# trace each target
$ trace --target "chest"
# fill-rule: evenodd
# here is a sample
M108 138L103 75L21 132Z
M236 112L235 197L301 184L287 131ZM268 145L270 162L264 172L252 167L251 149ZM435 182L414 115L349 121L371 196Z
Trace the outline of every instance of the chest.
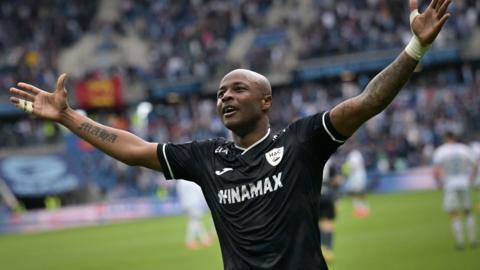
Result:
M270 145L259 151L244 154L240 153L232 153L227 150L220 147L216 149L217 154L208 167L212 168L207 173L208 180L205 184L204 189L208 189L208 194L215 194L210 199L211 201L224 206L243 205L251 203L257 203L264 200L275 200L281 198L286 198L286 194L302 193L306 193L314 189L311 185L313 172L311 165L305 158L298 149L286 143L278 143Z

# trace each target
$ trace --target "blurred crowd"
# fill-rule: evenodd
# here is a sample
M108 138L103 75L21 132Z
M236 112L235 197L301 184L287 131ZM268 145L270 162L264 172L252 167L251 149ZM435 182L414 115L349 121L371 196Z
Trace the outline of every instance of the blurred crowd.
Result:
M124 18L120 23L120 28L134 28L138 34L150 44L150 69L145 71L144 75L159 78L172 79L191 76L199 78L206 78L215 72L216 67L223 64L228 47L235 34L258 23L269 7L273 0L245 0L229 1L207 0L149 0L142 1L122 0L122 18Z
M211 78L227 61L226 57L236 36L252 29L255 35L242 63L236 63L263 73L283 62L288 54L302 60L331 55L373 50L404 47L411 35L408 25L408 1L366 0L315 0L311 1L269 0L240 0L230 1L208 0L120 0L120 19L109 26L95 21L101 1L18 0L14 1L0 1L0 89L5 90L19 81L33 82L41 87L52 87L59 72L58 67L59 57L63 50L73 45L85 34L91 32L103 35L106 28L120 35L133 29L148 45L149 57L147 68L134 67L134 74L141 79L165 79L174 81L184 77ZM465 140L479 140L480 124L476 120L480 115L480 66L473 64L463 64L426 72L412 81L387 110L367 123L354 137L365 156L368 170L385 172L428 164L434 147L445 130L455 130ZM136 104L127 104L123 112L104 111L88 113L102 122L128 129L150 141L167 142L180 142L230 135L216 116L214 96L195 95L179 101L154 103L149 113L140 116ZM340 78L329 81L315 81L277 87L274 93L274 105L271 114L271 127L277 131L299 117L329 109L340 101L359 93L371 78L367 75L353 74L347 78ZM85 166L101 168L91 179L99 179L97 185L108 198L157 193L158 177L139 169L122 166L102 154L85 161ZM63 131L55 124L26 117L4 119L0 120L0 149L48 143L57 144L63 142ZM435 46L443 46L469 37L480 24L480 2L473 0L460 0L451 5L455 15L449 21ZM7 99L8 91L0 91L0 99Z
M409 40L411 36L409 24L407 19L409 10L408 1L360 0L351 0L333 1L315 0L311 19L306 25L301 27L301 35L302 40L301 59L307 59L313 57L344 53L351 53L361 51L403 47ZM435 41L435 46L446 46L449 42L463 39L472 33L476 26L480 25L480 4L475 0L455 1L450 11L454 14L446 25L439 38ZM428 1L419 1L419 3L428 4ZM420 11L424 10L425 6L419 8Z
M74 44L83 35L90 29L90 25L94 17L98 2L97 0L87 1L75 0L71 1L29 0L20 0L16 1L0 1L0 90L1 99L7 94L5 90L12 86L19 81L34 82L39 85L50 87L55 84L58 71L57 67L59 55L63 49Z
M245 65L260 71L267 71L273 67L277 68L283 64L288 54L293 53L297 59L302 60L334 55L368 51L372 50L399 49L404 47L412 36L407 18L409 12L408 1L364 0L345 0L335 1L331 0L291 1L285 0L284 11L280 12L273 24L263 26L258 29L257 38L248 52ZM480 24L480 2L473 0L460 0L453 3L450 10L454 15L450 19L435 42L435 47L447 47L470 36ZM429 1L417 1L424 6L418 7L421 12Z
M411 36L408 24L408 1L364 0L319 1L253 0L222 1L216 0L145 0L141 1L119 0L119 20L110 22L100 21L96 17L101 1L46 1L20 0L15 2L3 0L0 4L0 89L6 89L19 80L33 81L42 86L51 86L56 80L59 56L63 49L74 44L86 33L94 33L106 38L113 32L121 35L133 30L148 46L148 61L145 65L124 67L142 79L155 78L174 80L180 77L192 77L207 79L226 63L228 51L236 35L252 29L256 36L241 63L228 63L234 65L241 65L262 72L271 67L279 67L289 54L301 60L330 55L380 49L403 48ZM450 42L469 37L480 24L480 4L474 0L460 0L452 4L452 11L456 16L451 17L435 46L447 46ZM102 50L109 51L108 41Z

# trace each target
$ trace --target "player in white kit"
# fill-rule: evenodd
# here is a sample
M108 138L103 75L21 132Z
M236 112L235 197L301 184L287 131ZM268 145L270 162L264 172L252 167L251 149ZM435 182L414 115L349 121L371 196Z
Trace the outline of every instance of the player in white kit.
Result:
M205 227L202 219L204 214L208 212L208 207L201 189L196 183L184 180L178 180L176 186L179 199L183 209L187 215L188 219L185 240L185 246L189 249L197 249L203 246L210 246L212 242L211 236Z
M476 176L477 170L477 166L474 153L467 145L457 142L454 134L450 132L446 132L444 139L444 144L440 145L435 151L433 155L434 175L437 182L444 192L443 203L444 208L449 214L457 249L464 249L464 237L461 214L463 212L466 219L466 225L468 237L470 244L473 248L477 247L475 218L472 212L472 202L469 188Z
M369 206L366 200L367 182L367 175L364 160L362 155L360 151L356 149L352 149L346 157L346 161L343 167L344 171L347 176L346 188L348 193L352 196L353 209L353 213L354 217L362 218L368 216L370 211Z

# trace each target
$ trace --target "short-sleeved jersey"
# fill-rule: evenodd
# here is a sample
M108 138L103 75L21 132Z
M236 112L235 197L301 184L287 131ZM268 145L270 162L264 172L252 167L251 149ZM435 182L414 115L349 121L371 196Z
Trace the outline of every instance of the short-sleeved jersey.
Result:
M270 134L270 130L265 136L247 149L240 148L232 142L221 138L182 144L158 144L158 156L167 179L188 179L199 184L202 189L212 214L221 246L224 268L230 270L243 269L328 269L320 251L319 230L317 225L318 217L318 195L320 191L323 167L328 158L345 141L331 125L327 111L298 120L276 134Z
M460 143L448 143L440 146L433 152L433 161L434 165L439 166L443 171L443 180L445 189L450 190L461 188L468 188L469 182L469 178L471 177L476 160L473 152L467 145Z
M366 170L364 160L362 155L360 151L358 150L353 150L347 155L346 162L349 167L350 172L349 174L349 178L360 178L365 179L366 177Z

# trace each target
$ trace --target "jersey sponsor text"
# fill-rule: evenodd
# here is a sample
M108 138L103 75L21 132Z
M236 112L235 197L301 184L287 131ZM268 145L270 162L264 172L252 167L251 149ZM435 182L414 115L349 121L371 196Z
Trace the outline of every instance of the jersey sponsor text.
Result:
M272 176L273 183L269 177L264 178L266 179L261 180L257 180L256 182L231 188L220 190L219 189L218 196L220 204L232 204L241 202L258 197L258 196L262 196L268 193L273 192L283 187L281 179L282 175L282 171L277 174Z

